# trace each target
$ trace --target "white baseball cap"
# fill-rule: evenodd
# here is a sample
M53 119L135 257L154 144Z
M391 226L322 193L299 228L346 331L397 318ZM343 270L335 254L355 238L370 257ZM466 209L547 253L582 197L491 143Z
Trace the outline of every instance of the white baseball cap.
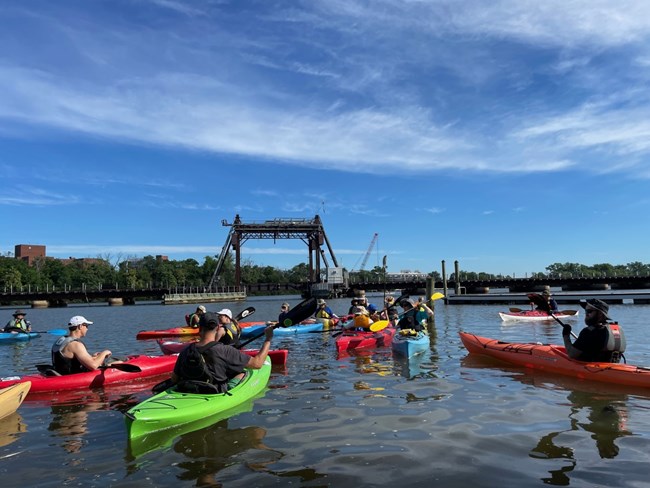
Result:
M197 308L197 310L199 310L204 313L207 311L205 306L201 305L200 304Z
M230 309L223 309L217 312L218 315L224 315L231 319L232 319L232 313Z
M83 324L87 324L89 325L94 323L81 316L73 316L70 320L68 324L70 326L79 326Z

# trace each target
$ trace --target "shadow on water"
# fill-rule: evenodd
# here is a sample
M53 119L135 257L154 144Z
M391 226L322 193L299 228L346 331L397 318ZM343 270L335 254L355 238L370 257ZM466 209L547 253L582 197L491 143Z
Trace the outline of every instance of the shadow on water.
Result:
M566 408L567 428L554 430L543 435L529 453L530 458L544 460L561 460L561 465L557 468L548 470L550 477L540 478L546 484L568 487L571 483L570 473L577 468L578 462L574 454L576 438L571 433L588 432L601 459L614 459L619 453L619 448L616 442L619 438L634 435L627 427L629 398L631 394L648 397L650 393L645 389L609 384L605 385L521 368L506 366L502 363L491 358L470 355L460 361L463 368L498 369L512 379L526 385L566 393L567 402L558 404Z

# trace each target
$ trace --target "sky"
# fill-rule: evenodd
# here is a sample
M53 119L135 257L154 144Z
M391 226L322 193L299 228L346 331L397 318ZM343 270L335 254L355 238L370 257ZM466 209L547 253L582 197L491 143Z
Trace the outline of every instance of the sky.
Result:
M556 263L649 263L650 156L650 3L637 1L569 0L303 0L106 0L31 0L0 5L0 252L5 255L18 244L45 244L48 256L125 258L162 254L177 260L218 255L236 215L246 223L278 218L320 218L340 266L358 270L368 250L367 269L380 265L385 255L389 271L440 271L443 259L449 273L457 260L461 269L522 277ZM301 240L248 240L242 248L243 260L288 269L309 259L306 245Z

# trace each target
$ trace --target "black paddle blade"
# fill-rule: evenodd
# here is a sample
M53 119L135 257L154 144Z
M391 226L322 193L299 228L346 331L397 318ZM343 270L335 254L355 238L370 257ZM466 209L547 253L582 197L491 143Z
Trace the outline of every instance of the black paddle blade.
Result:
M288 327L296 324L308 318L316 312L317 308L317 299L312 297L303 301L287 312L283 321L280 325L282 327Z
M234 320L238 321L238 322L247 317L251 315L255 312L255 308L253 307L248 307L235 316Z
M124 372L137 373L142 371L140 367L136 365L125 363L114 363L107 365L103 365L97 368L102 370L109 369L117 369Z
M550 305L547 300L543 297L536 293L531 293L526 295L532 303L533 302L540 310L545 312L551 316L551 312Z

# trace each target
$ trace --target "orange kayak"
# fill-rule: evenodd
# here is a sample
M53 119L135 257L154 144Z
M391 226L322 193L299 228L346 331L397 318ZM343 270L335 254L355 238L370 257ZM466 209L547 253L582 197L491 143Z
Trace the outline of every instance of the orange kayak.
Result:
M199 332L199 328L185 327L177 327L173 328L160 330L142 330L136 334L136 339L142 340L145 339L151 339L167 337L198 336ZM265 322L239 322L240 328L244 328L261 324L265 324Z
M621 385L650 388L650 368L618 363L586 362L578 361L569 358L563 346L547 344L527 343L515 343L505 342L460 331L459 335L464 346L470 353L485 355L512 364L542 371L569 376L584 380L614 383Z

